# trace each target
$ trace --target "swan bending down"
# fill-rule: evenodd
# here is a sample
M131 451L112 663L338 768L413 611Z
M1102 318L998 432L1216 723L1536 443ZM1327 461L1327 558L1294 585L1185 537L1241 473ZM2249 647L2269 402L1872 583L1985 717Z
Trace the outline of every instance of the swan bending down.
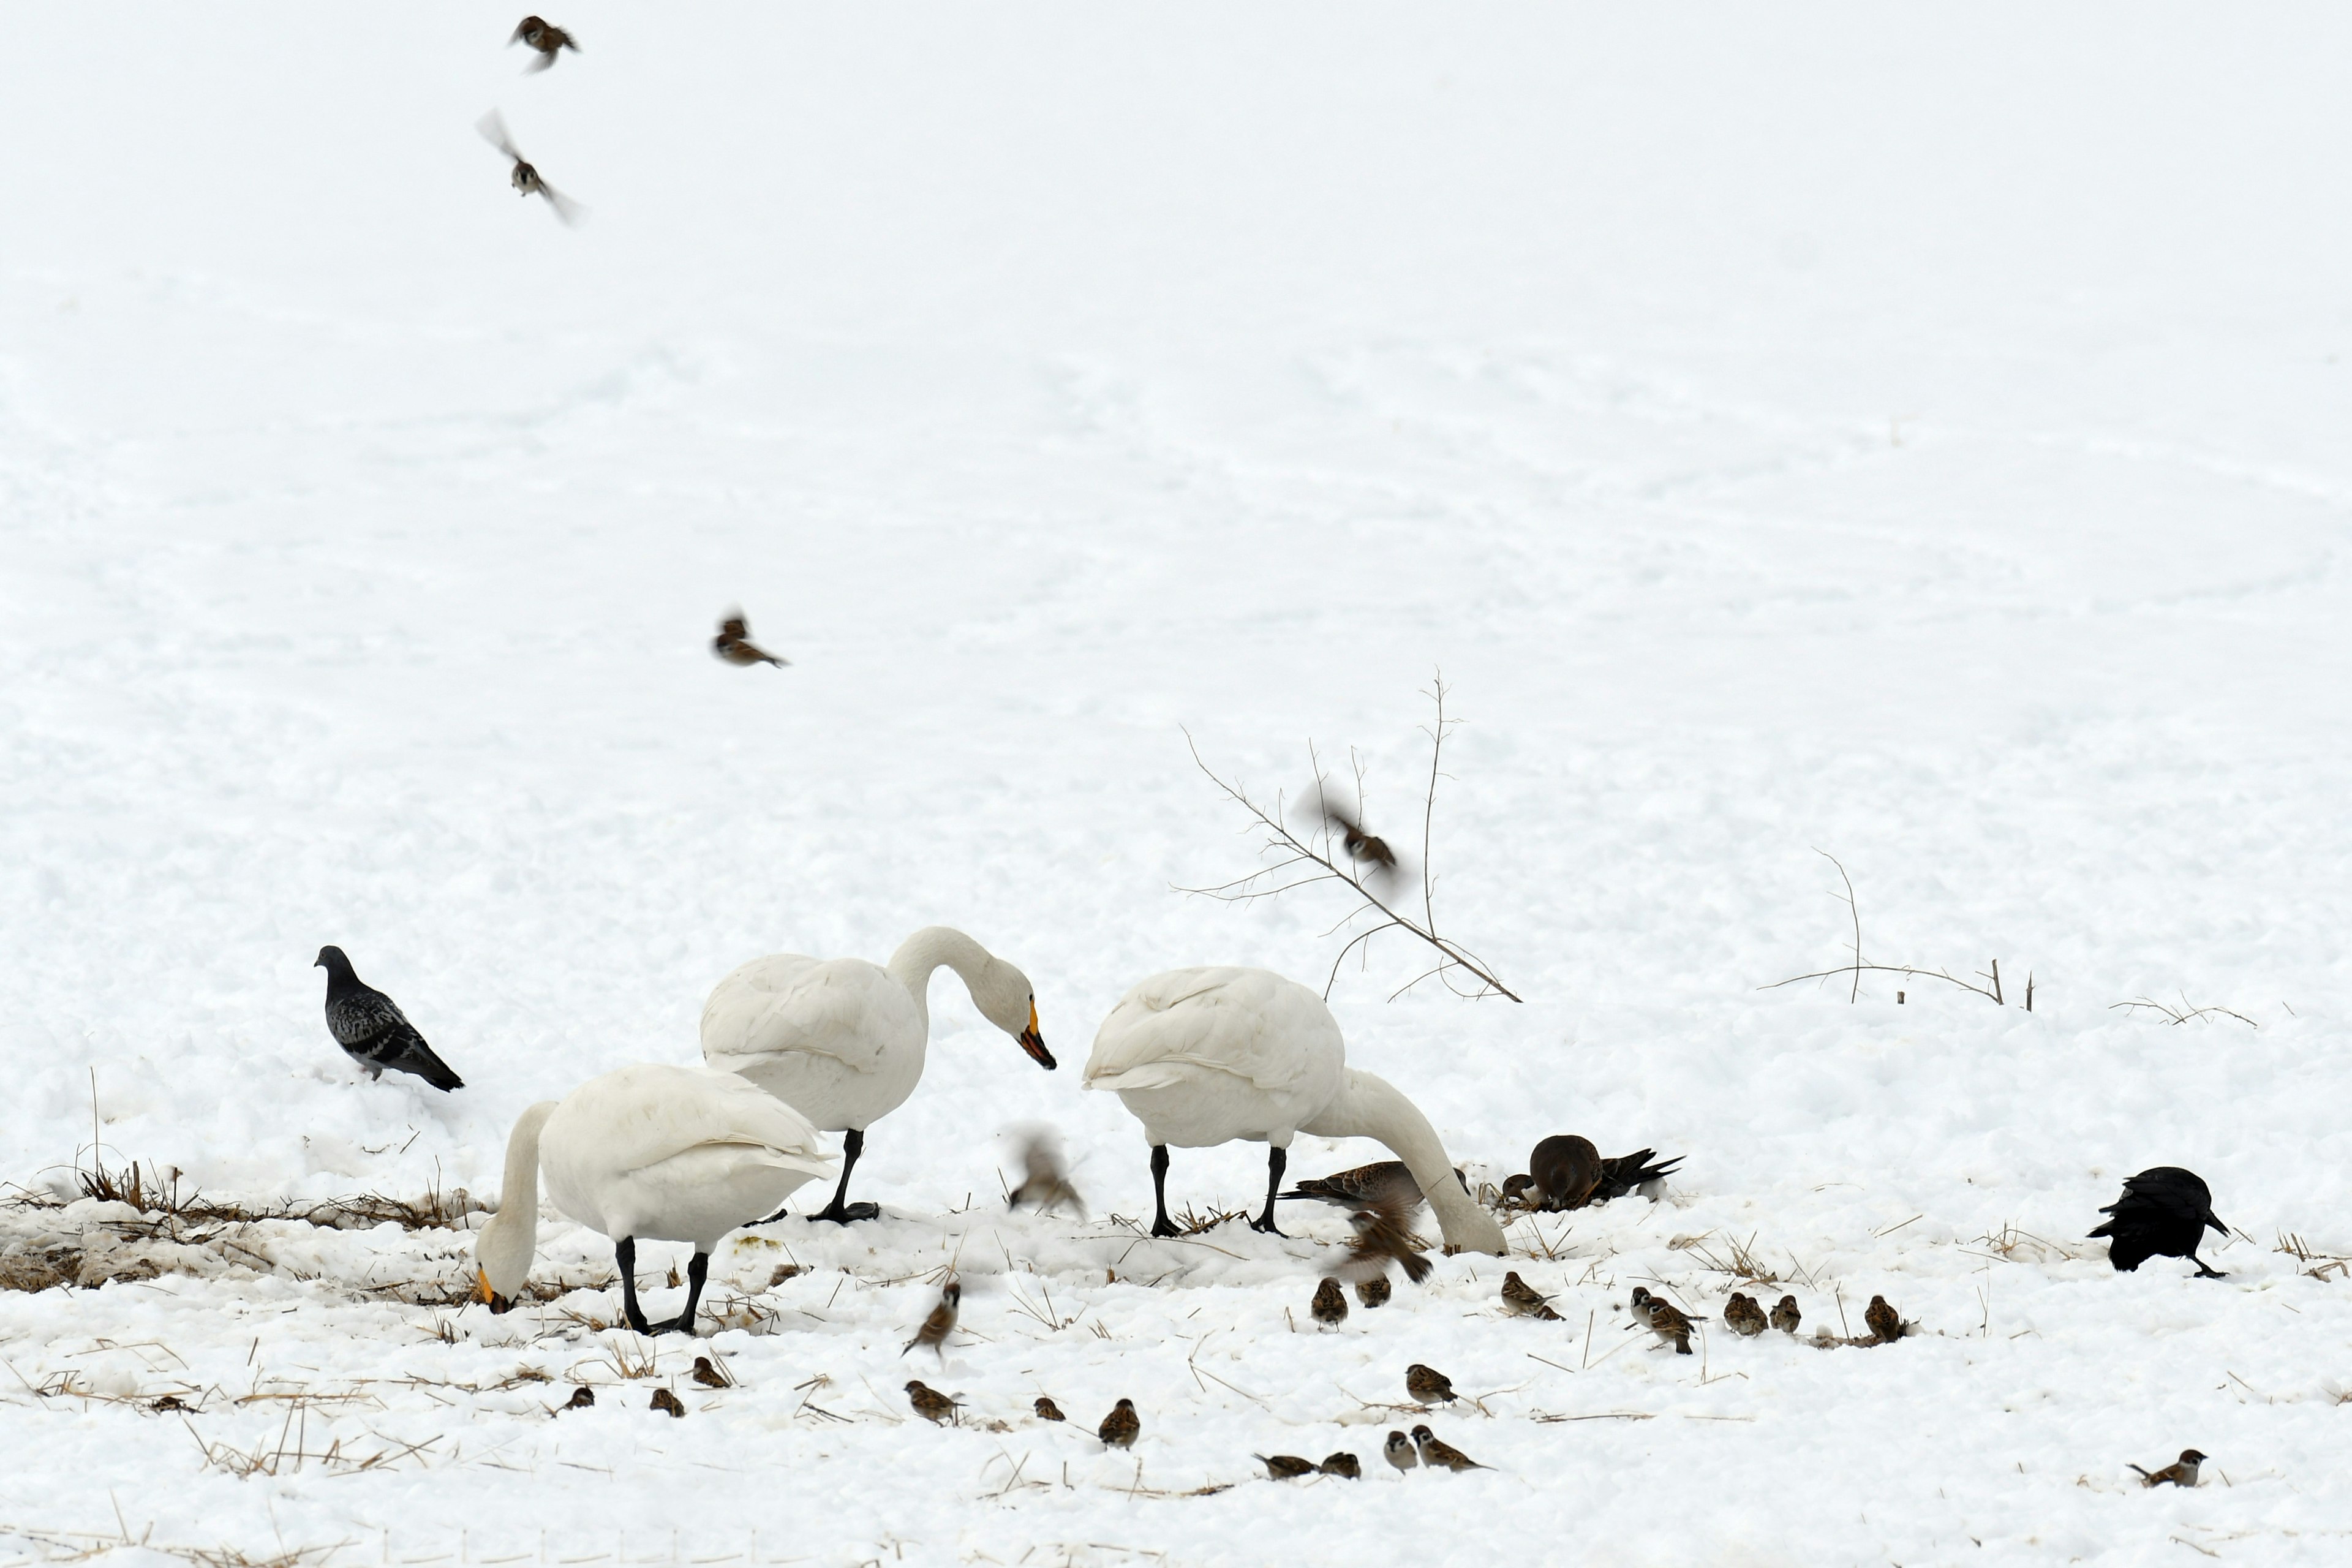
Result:
M1150 1145L1157 1209L1153 1235L1175 1236L1164 1202L1169 1144L1204 1148L1240 1139L1269 1143L1267 1206L1252 1226L1276 1235L1275 1202L1295 1132L1327 1137L1369 1136L1383 1143L1403 1161L1438 1216L1448 1251L1472 1249L1503 1255L1507 1247L1498 1223L1463 1191L1436 1132L1412 1103L1383 1079L1346 1067L1338 1021L1313 990L1266 971L1237 966L1169 971L1135 985L1100 1026L1084 1074L1084 1089L1113 1090L1142 1124Z
M806 1117L739 1077L705 1068L639 1063L593 1079L559 1101L540 1102L522 1113L509 1136L499 1210L478 1235L476 1251L480 1287L495 1312L508 1310L526 1282L535 1247L540 1173L557 1209L614 1241L627 1325L641 1333L691 1330L712 1250L727 1231L758 1221L809 1179L829 1173L831 1163ZM650 1329L636 1300L634 1248L638 1237L691 1243L687 1306L678 1319Z
M746 963L720 982L706 1002L699 1032L706 1064L738 1073L806 1115L821 1130L844 1131L844 1167L831 1204L815 1217L843 1222L877 1216L878 1205L845 1203L846 1185L863 1151L865 1129L909 1098L924 1069L929 1032L928 985L936 968L949 966L962 979L977 1008L1048 1071L1057 1066L1039 1034L1033 987L1025 975L959 931L935 926L918 931L902 943L886 967L856 959L822 960L797 954L776 954Z

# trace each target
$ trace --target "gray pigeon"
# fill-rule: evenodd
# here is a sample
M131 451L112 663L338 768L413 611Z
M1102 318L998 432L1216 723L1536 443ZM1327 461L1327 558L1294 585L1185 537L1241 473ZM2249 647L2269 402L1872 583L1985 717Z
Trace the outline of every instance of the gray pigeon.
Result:
M391 998L361 982L341 949L331 945L321 948L314 965L329 971L324 1013L331 1034L349 1056L377 1079L386 1068L416 1075L445 1092L464 1087L463 1081L438 1057Z

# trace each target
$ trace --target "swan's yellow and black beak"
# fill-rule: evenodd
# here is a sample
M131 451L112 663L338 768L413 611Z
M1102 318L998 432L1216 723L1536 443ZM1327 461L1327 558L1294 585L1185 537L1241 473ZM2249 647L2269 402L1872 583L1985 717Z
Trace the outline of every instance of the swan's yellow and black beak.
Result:
M512 1310L514 1302L509 1299L499 1296L492 1288L484 1270L478 1267L476 1285L472 1300L488 1304L493 1315L502 1314Z
M1028 1026L1018 1036L1018 1042L1031 1058L1047 1070L1054 1070L1058 1063L1045 1046L1039 1030L1035 1006L1033 998Z

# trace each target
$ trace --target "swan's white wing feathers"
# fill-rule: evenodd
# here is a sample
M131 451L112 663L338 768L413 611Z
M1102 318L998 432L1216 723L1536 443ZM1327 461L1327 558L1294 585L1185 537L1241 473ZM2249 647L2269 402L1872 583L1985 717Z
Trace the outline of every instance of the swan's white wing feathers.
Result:
M762 1059L796 1052L828 1057L860 1073L878 1071L887 1052L909 1037L919 1049L925 1031L909 993L880 967L859 960L820 960L796 954L777 954L751 961L723 979L707 1000L699 1033L706 1060L713 1067L738 1071Z
M644 1170L699 1148L733 1147L757 1151L760 1163L821 1176L833 1169L813 1125L799 1111L734 1073L709 1068L640 1063L609 1073L575 1091L559 1112L578 1122L570 1134L592 1136L607 1167L623 1172Z
M1265 1092L1279 1094L1295 1088L1319 1066L1321 1044L1339 1049L1339 1026L1313 991L1267 971L1235 967L1209 967L1173 971L1151 977L1131 989L1100 1026L1084 1074L1085 1088L1106 1089L1136 1089L1173 1086L1192 1077L1186 1068L1206 1068L1231 1075Z

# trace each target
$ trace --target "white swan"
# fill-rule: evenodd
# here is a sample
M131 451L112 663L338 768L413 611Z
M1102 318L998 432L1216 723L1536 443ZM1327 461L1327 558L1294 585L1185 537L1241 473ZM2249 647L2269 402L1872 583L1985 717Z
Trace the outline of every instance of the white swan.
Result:
M638 1332L691 1331L711 1251L722 1236L774 1210L797 1186L830 1172L831 1163L807 1118L736 1075L704 1068L640 1063L590 1079L560 1101L538 1102L520 1115L509 1137L499 1210L478 1235L476 1252L480 1289L495 1311L508 1310L527 1279L535 1247L539 1174L544 1171L549 1197L564 1215L614 1239L622 1282L625 1321ZM639 1237L692 1243L688 1301L680 1318L650 1330L635 1294L635 1244Z
M902 943L887 967L855 959L821 960L798 954L779 954L751 961L724 978L707 999L699 1031L706 1064L740 1074L803 1113L820 1129L845 1132L844 1166L833 1202L815 1217L842 1222L876 1216L877 1205L845 1205L846 1186L863 1149L865 1129L909 1098L924 1069L929 1029L927 990L933 971L945 964L961 977L978 1009L1049 1071L1057 1065L1039 1036L1033 987L1025 975L959 931L935 926L918 931Z
M1405 1163L1438 1216L1449 1251L1472 1249L1503 1255L1507 1247L1496 1220L1462 1191L1442 1143L1423 1115L1397 1089L1372 1074L1347 1068L1339 1023L1314 991L1267 971L1235 967L1205 967L1166 972L1135 985L1102 1024L1084 1073L1084 1089L1113 1090L1142 1124L1150 1145L1157 1208L1153 1235L1174 1236L1163 1194L1170 1143L1202 1148L1240 1139L1269 1143L1267 1207L1253 1227L1275 1234L1275 1199L1295 1132L1325 1137L1367 1136L1382 1142Z

